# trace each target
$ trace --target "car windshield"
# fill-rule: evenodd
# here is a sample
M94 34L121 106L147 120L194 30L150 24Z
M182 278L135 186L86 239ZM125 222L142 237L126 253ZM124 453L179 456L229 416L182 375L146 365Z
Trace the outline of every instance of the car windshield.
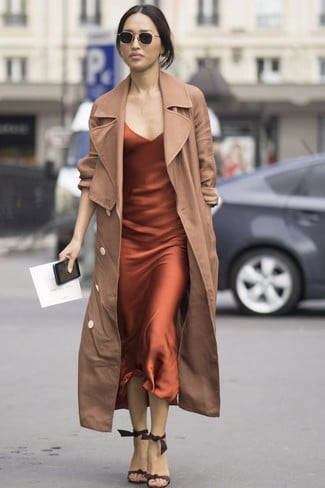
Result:
M69 143L67 151L66 165L70 167L75 167L80 159L88 154L89 150L89 131L80 131L72 133Z

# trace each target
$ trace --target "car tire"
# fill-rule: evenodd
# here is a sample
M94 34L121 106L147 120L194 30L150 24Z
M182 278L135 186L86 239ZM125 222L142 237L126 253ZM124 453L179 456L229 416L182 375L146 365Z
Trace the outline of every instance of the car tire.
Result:
M300 273L294 261L287 255L283 252L268 248L262 248L247 252L240 257L235 263L232 270L230 278L230 286L236 301L242 311L252 314L261 315L279 315L287 313L294 309L301 296L302 281Z

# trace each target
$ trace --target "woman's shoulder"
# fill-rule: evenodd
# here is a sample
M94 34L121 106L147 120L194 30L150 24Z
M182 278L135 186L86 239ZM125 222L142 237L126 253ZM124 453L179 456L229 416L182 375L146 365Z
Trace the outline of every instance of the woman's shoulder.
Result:
M176 78L170 74L162 71L161 74L161 80L171 93L176 93L180 94L183 92L187 98L189 98L193 105L198 104L206 101L203 92L197 86L189 84L180 80Z
M161 71L160 77L164 79L164 81L176 86L183 87L189 93L194 96L198 96L203 95L203 93L197 86L189 84L185 82L180 80L169 73L165 72L166 71Z
M205 97L201 89L194 85L193 85L186 83L185 82L185 86L187 91L193 102L197 102L199 103L203 101L205 101Z
M106 114L107 109L118 109L120 102L126 94L128 90L129 82L129 76L123 80L110 90L106 92L100 96L94 101L93 108L93 114L100 114L103 108Z

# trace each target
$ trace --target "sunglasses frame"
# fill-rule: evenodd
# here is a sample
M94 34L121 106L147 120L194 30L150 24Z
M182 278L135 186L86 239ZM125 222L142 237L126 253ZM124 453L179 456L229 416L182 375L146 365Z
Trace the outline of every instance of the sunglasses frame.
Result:
M150 45L152 42L154 37L161 37L158 35L154 35L149 32L142 32L138 34L133 33L128 31L122 31L122 32L118 34L121 43L124 44L131 44L133 43L135 38L142 44L145 45ZM144 35L150 35L151 37L151 39L149 43L141 41L141 35ZM122 41L121 36L123 34L128 34L132 36L129 42Z

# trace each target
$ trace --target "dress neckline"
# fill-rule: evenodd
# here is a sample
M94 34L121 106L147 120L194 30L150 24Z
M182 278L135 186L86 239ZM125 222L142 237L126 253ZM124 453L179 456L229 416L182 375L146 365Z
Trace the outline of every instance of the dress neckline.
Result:
M125 126L134 134L139 137L149 142L152 142L156 140L163 135L163 132L162 132L154 138L152 139L147 138L141 135L136 132L125 122Z

